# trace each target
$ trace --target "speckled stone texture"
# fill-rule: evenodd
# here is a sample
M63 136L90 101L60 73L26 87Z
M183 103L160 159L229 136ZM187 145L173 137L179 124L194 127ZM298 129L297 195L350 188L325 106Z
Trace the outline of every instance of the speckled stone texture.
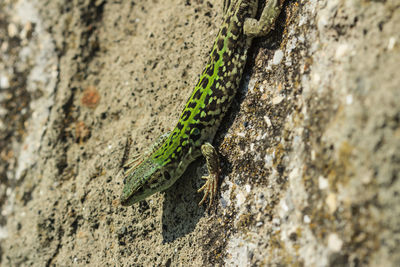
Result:
M204 66L222 18L222 1L176 0L165 1L39 0L2 0L0 7L0 264L6 266L107 266L180 266L400 266L400 260L400 89L400 5L397 0L375 1L362 0L286 1L274 31L268 37L255 39L239 91L213 142L221 154L222 175L217 198L210 212L197 205L202 196L196 192L206 171L204 159L195 162L171 189L127 208L119 205L119 195L123 186L120 170L125 158L142 151L162 133L172 129Z

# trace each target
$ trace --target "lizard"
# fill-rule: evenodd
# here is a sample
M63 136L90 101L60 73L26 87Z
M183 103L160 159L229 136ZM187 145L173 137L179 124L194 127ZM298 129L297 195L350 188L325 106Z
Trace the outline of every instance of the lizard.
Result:
M209 207L211 206L217 191L217 185L220 174L220 168L218 152L211 144L222 120L231 104L241 80L249 49L254 37L264 36L274 28L275 22L282 8L283 0L267 0L259 20L255 18L258 6L258 0L224 0L224 18L212 48L209 59L193 91L186 104L174 129L160 136L149 149L141 155L135 155L129 163L125 165L124 176L124 186L119 202L124 206L129 206L142 200L157 192L165 191L179 179L191 163L202 155L205 157L209 175L201 177L206 180L204 185L197 192L205 191L199 205L203 204L209 195Z

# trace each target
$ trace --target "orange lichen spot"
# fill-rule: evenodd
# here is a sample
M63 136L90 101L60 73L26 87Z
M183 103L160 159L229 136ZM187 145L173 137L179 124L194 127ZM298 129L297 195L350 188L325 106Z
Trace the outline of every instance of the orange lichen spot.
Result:
M5 161L9 161L10 159L14 157L14 154L12 150L7 150L9 151L3 150L0 155L0 158Z
M115 207L115 208L120 206L121 204L120 203L120 199L118 198L119 199L114 199L112 202L112 206Z
M87 107L90 108L96 108L100 101L100 96L97 90L94 86L89 86L84 90L83 95L81 101L82 105Z
M87 232L83 231L78 231L76 236L77 236L78 239L87 239L88 235L87 236Z
M83 123L85 122L77 122L75 125L75 138L77 142L82 143L88 139L90 135L90 129Z

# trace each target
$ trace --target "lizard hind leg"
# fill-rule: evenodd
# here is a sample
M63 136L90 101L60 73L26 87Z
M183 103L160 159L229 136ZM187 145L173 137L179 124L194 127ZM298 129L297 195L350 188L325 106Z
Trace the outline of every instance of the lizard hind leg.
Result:
M137 166L141 164L145 158L146 158L150 155L162 145L170 135L171 134L170 130L169 132L163 134L159 136L151 146L142 154L137 154L133 155L130 161L123 166L124 168L128 168L129 169L125 172L125 176L127 176L133 172L133 170L135 170Z
M217 152L213 146L209 143L206 143L201 146L201 151L206 160L206 163L209 174L208 176L204 176L201 178L206 180L205 184L197 191L199 192L204 191L204 195L202 199L199 204L200 205L204 203L208 195L210 201L208 207L210 207L216 195L218 179L220 174L219 161L219 157Z
M266 4L262 12L261 16L259 20L252 18L247 18L244 23L244 32L247 36L252 37L266 36L274 27L275 21L279 15L282 8L283 0L267 0Z

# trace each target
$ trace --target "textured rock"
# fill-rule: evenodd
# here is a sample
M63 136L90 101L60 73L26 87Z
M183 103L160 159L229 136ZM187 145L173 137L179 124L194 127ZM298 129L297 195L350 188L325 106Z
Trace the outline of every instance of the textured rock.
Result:
M168 265L198 266L225 265L252 266L257 265L332 266L400 266L400 195L400 75L400 7L396 0L378 1L340 0L320 1L287 1L274 31L269 37L255 40L239 93L215 140L221 154L223 175L217 202L209 212L197 206L202 196L196 192L202 182L200 178L205 171L204 162L197 161L172 188L132 207L122 208L118 202L123 180L119 175L123 161L127 137L131 137L130 155L141 151L163 132L172 129L200 73L218 28L222 14L222 1L119 1L5 0L0 3L0 73L0 217L0 263L5 266L28 265Z

